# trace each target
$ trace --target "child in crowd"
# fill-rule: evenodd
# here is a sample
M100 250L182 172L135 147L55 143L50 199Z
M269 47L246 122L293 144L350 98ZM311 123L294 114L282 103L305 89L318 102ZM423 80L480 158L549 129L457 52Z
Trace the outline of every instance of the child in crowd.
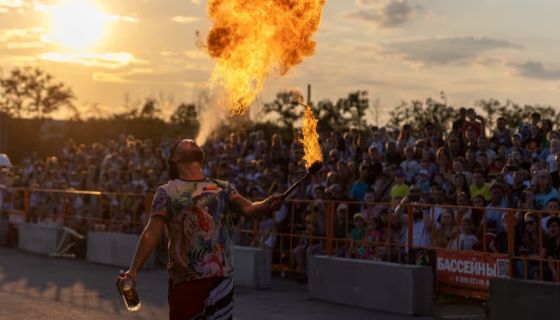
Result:
M348 257L363 259L365 258L367 253L365 240L366 232L367 232L364 221L363 217L360 213L356 213L353 217L354 228L351 230L350 237L350 244L348 252Z
M377 217L378 218L371 218L367 220L367 228L366 243L367 249L365 257L366 259L375 260L381 259L382 249L379 245L383 239L383 224L381 218Z
M475 234L474 235L475 228L473 220L471 217L464 217L461 222L461 232L458 238L450 242L449 248L454 249L458 249L464 251L471 251L477 245L479 241Z

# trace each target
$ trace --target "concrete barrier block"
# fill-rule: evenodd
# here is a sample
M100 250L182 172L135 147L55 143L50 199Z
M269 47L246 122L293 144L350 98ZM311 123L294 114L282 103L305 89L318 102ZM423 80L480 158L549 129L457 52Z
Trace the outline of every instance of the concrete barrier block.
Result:
M23 250L35 253L46 254L50 254L57 251L57 245L62 235L62 230L60 227L56 226L43 225L27 223L21 223L19 226L19 230L18 247Z
M433 277L431 268L420 266L371 261L321 256L311 256L308 260L308 290L310 298L349 305L407 315L431 315L433 296Z
M532 281L517 279L497 278L490 281L490 320L509 320L524 319L555 320L560 319L560 314L557 307L560 302L560 284L551 282Z
M271 287L271 255L269 250L249 247L233 246L233 253L234 277L234 283L238 286L259 289Z
M139 239L139 235L108 232L88 232L87 247L87 253L86 258L88 261L122 267L127 267L131 264L136 248ZM143 265L144 270L154 268L156 263L155 254Z

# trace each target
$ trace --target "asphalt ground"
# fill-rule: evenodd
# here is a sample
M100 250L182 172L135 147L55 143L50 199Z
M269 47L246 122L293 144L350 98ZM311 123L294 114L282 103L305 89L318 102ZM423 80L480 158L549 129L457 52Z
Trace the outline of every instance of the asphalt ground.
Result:
M168 319L167 294L167 275L163 268L145 271L139 275L138 292L143 305L140 311L133 313L126 311L115 287L115 280L120 268L90 263L83 260L52 258L26 253L17 249L0 247L0 320L35 320L39 319L74 320L107 319ZM408 317L318 301L309 299L306 293L306 287L288 279L273 278L273 288L265 290L256 290L236 288L234 319L366 319L370 320L385 319L391 320L404 319L484 319L480 305L476 303L455 302L444 304L438 303L435 307L435 317Z

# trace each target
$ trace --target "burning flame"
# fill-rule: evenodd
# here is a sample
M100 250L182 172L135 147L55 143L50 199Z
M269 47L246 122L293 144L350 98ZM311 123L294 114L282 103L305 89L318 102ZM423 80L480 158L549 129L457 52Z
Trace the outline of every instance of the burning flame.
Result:
M302 130L303 132L303 137L299 141L303 144L304 150L304 155L305 165L308 170L314 162L322 162L323 160L321 149L319 142L319 137L317 131L317 124L318 120L314 116L310 106L306 106L304 111L303 126Z
M290 68L302 62L304 57L314 55L316 43L311 37L318 28L320 22L322 9L326 0L209 0L209 15L214 25L207 38L207 48L210 55L218 60L211 78L212 85L222 85L226 94L225 102L231 113L240 115L244 114L249 106L262 90L265 82L271 71L275 71L282 75L286 74Z

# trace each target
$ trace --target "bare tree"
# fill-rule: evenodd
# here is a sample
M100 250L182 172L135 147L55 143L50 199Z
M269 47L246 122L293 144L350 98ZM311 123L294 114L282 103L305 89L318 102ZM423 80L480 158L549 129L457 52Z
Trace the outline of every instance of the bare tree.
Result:
M33 115L37 118L41 118L46 115L58 110L62 107L66 107L75 113L77 109L74 104L75 96L71 88L67 87L64 83L55 81L54 77L50 74L38 68L25 67L23 68L14 68L7 76L0 78L0 92L3 97L1 110L13 116L20 117L24 115Z

